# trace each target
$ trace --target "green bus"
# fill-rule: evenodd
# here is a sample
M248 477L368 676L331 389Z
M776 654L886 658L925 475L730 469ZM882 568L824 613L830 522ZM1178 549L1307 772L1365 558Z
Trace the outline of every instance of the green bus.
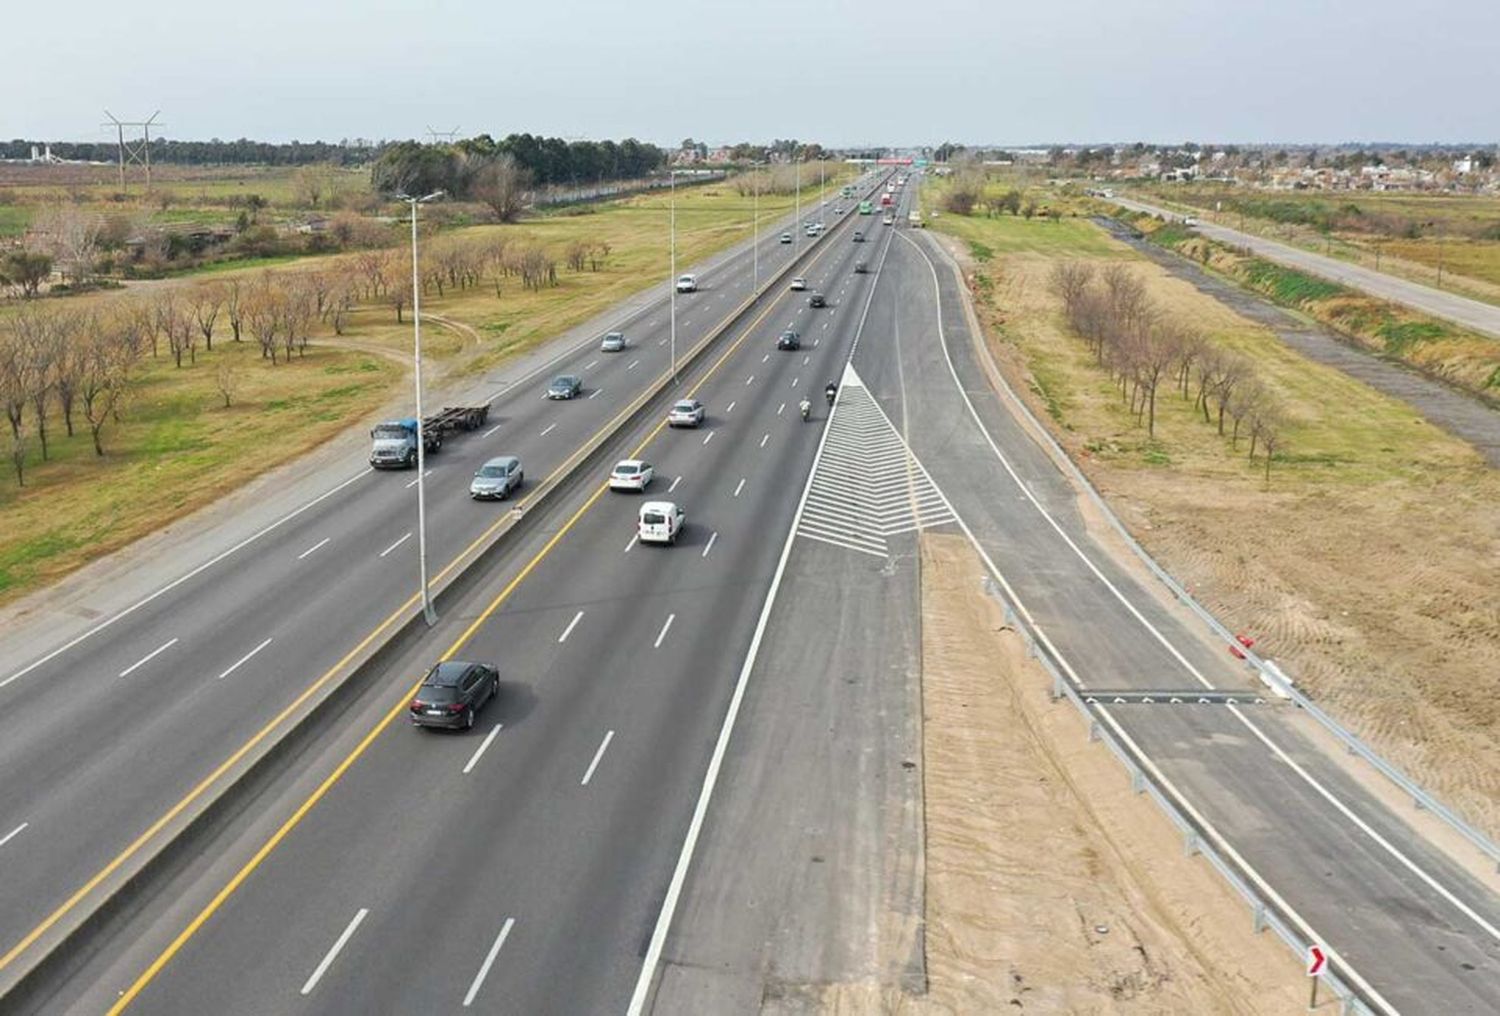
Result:
M858 211L860 215L870 215L873 211L872 203L868 200L860 201Z

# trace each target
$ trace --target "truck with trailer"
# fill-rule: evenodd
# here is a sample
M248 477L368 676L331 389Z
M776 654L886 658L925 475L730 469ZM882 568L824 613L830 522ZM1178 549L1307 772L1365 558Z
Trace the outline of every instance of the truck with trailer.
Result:
M417 442L420 429L425 454L431 454L440 451L445 436L453 432L474 430L486 422L489 410L488 404L474 406L447 407L423 419L419 428L417 418L406 418L379 423L371 430L372 446L369 461L374 468L415 468L417 461Z

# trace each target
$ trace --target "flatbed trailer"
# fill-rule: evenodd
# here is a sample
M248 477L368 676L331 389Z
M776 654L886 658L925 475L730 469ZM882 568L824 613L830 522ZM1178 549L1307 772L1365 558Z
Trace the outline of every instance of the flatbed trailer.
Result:
M488 416L489 404L473 406L445 407L440 411L423 418L423 432L427 451L438 451L446 434L458 431L471 431L485 425Z

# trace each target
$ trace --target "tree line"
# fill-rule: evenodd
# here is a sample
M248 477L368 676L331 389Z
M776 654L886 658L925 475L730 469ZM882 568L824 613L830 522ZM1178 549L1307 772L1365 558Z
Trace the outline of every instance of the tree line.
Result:
M485 134L449 145L407 141L387 146L372 166L372 187L382 194L444 192L450 195L492 203L481 191L494 186L496 172L512 177L520 188L549 185L640 178L665 165L665 153L656 146L630 138L623 141L573 141L515 133L497 141Z
M252 343L269 369L303 357L318 327L344 336L357 309L386 307L400 324L413 303L413 276L409 250L370 248L307 269L274 271L157 289L140 296L120 294L86 308L51 302L25 302L0 321L0 402L10 426L10 459L18 485L26 483L26 464L35 449L45 463L59 416L67 437L86 427L97 457L105 456L105 428L120 421L134 386L147 364L169 359L175 369L189 370L212 363L216 387L227 409L239 388L238 358L213 357L215 342ZM509 284L535 291L560 285L559 271L599 271L608 266L611 244L576 238L557 251L533 239L495 234L487 237L439 236L424 242L416 283L425 297L491 286L498 299Z
M1142 280L1123 264L1115 263L1100 270L1088 262L1069 261L1056 264L1050 278L1050 288L1060 301L1069 327L1086 342L1097 363L1111 374L1136 421L1154 438L1158 392L1174 391L1223 436L1228 436L1235 450L1242 437L1248 437L1248 454L1252 463L1262 451L1267 482L1275 453L1285 450L1284 417L1280 405L1245 357L1221 348L1187 324L1169 317L1151 301Z
M378 156L387 143L358 139L336 142L299 142L273 143L248 139L195 141L151 138L151 158L154 163L189 165L219 165L226 164L279 166L329 163L344 166L364 166ZM95 142L49 142L52 154L61 159L104 162L115 162L118 158L118 146L116 142L99 141ZM0 159L29 159L33 147L40 151L49 143L35 140L16 139L0 143Z

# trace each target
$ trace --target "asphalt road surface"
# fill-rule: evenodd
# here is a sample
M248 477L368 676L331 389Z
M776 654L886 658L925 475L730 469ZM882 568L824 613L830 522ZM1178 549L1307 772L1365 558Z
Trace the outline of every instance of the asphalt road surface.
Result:
M317 498L223 556L169 561L156 595L65 640L46 629L7 633L7 645L27 647L0 668L0 886L0 957L13 960L27 936L63 906L87 907L90 894L72 897L229 755L410 599L417 587L414 472L372 472L357 461L341 463ZM669 321L664 297L619 321L629 343L623 353L600 353L597 334L535 359L536 368L493 394L487 428L452 438L428 462L427 520L431 569L434 575L502 519L511 505L469 499L468 479L483 460L511 453L523 458L528 492L669 369ZM677 296L677 352L681 356L750 295L752 258L748 246L701 270L699 292ZM848 233L779 244L780 223L765 228L758 260L762 282L811 244L813 283L850 260ZM545 383L558 373L578 373L585 381L580 398L560 402L543 399ZM818 321L839 320L838 309Z
M1200 217L1196 230L1209 238L1228 244L1245 247L1260 256L1460 325L1493 338L1500 338L1500 307L1455 294L1209 222ZM1175 220L1181 220L1184 215L1133 199L1116 196L1112 200L1123 207Z
M493 568L493 581L449 609L423 649L393 663L330 738L202 850L174 882L143 903L46 1007L50 1011L105 1009L187 926L196 928L133 999L143 1012L432 1012L475 1006L491 1012L608 1012L626 1008L715 741L765 600L828 412L819 394L846 359L876 274L854 274L854 261L879 259L891 235L874 217L862 220L868 243L835 233L805 275L830 298L827 310L808 309L803 294L778 292L769 310L722 359L709 357L685 382L710 411L702 430L664 430L654 421L620 443L657 468L648 497L676 499L687 509L687 529L676 547L641 546L632 537L640 497L587 488ZM453 735L410 728L403 713L412 682L430 660L450 645L459 657L494 660L506 680L500 696L469 733ZM786 326L803 332L802 350L778 351L775 337ZM802 422L796 404L805 393L819 399L813 421ZM275 827L290 815L302 816L278 838ZM319 797L316 788L331 770L340 774Z

